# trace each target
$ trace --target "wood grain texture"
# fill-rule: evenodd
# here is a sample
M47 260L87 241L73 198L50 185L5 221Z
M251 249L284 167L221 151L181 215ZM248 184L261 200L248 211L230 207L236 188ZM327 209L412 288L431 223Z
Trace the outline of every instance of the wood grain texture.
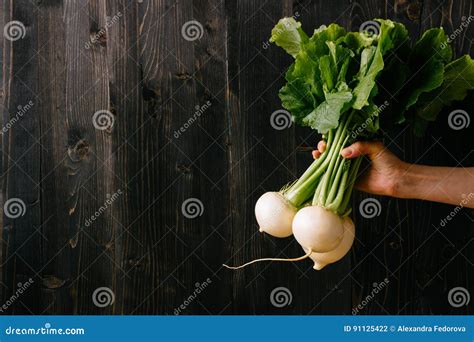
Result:
M4 214L1 228L0 266L0 304L4 303L31 277L35 283L4 312L20 314L350 314L386 277L389 283L357 314L473 314L473 303L458 309L448 305L447 292L458 285L474 294L473 261L474 213L463 209L448 226L440 227L440 221L454 209L450 206L421 201L396 200L356 192L352 201L358 237L352 252L340 262L316 273L310 262L257 264L236 273L223 268L222 263L239 264L258 257L296 257L303 251L293 238L277 240L258 233L253 211L255 201L265 191L276 190L299 175L311 161L310 151L320 138L312 131L292 126L282 130L273 129L270 119L273 112L282 108L277 95L290 60L279 48L268 43L271 29L282 16L296 16L307 32L332 21L356 31L362 23L375 17L390 18L404 23L414 38L430 27L444 26L451 33L473 12L471 1L399 0L378 1L252 0L108 0L86 1L60 0L2 0L2 26L15 19L26 26L25 38L15 41L3 40L1 101L3 106L2 126L16 115L18 108L31 100L35 103L2 137L2 205L10 198L20 198L27 206L23 216L12 219ZM436 165L473 166L472 128L454 132L447 124L447 115L455 108L471 109L472 97L445 110L424 139L414 139L408 129L385 134L385 144L406 161ZM357 208L361 200L373 196L381 203L382 213L371 220L361 216ZM457 55L470 53L474 30L471 26L452 41ZM278 287L285 287L292 293L292 303L279 309L270 303L271 292ZM106 111L114 125L104 130L95 128L93 117L97 111ZM196 20L197 39L187 37L182 27ZM197 204L198 215L183 214L188 199ZM96 291L108 291L111 301L102 306Z

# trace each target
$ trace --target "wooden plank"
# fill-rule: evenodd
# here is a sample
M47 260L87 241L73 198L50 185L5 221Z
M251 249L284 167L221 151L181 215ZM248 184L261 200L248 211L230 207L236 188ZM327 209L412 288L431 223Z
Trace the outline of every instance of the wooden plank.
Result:
M186 314L214 314L225 313L232 301L232 276L227 272L221 272L223 262L227 259L231 241L230 218L232 214L229 198L229 183L228 179L229 169L228 157L230 132L228 115L227 60L228 49L226 40L228 36L225 1L200 0L193 3L192 17L183 17L181 23L190 20L197 20L204 28L202 38L190 43L194 44L194 56L195 62L193 77L197 105L206 108L198 119L179 139L190 139L195 147L189 155L190 159L186 168L190 168L195 184L191 195L200 199L204 206L203 216L192 220L192 225L184 223L190 219L183 219L184 228L180 236L184 240L192 253L186 261L186 268L182 268L180 280L187 289L183 292L188 296L193 294L196 288L207 284L197 299L186 308ZM184 276L184 271L191 276ZM189 112L193 113L192 107Z
M67 158L65 162L67 189L68 193L67 202L69 218L68 225L71 253L71 261L73 277L71 281L71 291L74 297L74 313L110 313L113 307L109 306L101 308L93 304L93 294L96 289L102 287L112 288L114 264L113 255L114 236L112 219L109 211L96 213L116 190L114 187L115 177L111 169L113 162L111 155L113 126L106 130L97 129L93 120L96 111L110 110L109 83L107 72L106 38L99 32L105 25L105 1L90 2L86 5L75 1L64 1L64 17L66 28L66 63L68 67L65 88L65 106L67 127ZM93 37L98 37L88 50L85 45ZM85 223L93 217L97 218L89 224Z
M19 282L23 284L31 277L36 280L22 299L13 302L7 312L21 314L36 313L40 312L38 307L30 305L39 294L40 285L36 276L42 266L40 262L42 235L38 230L41 226L40 193L38 186L40 175L41 147L38 143L40 133L38 104L41 100L37 96L38 91L37 74L38 58L35 53L35 37L37 33L37 20L29 9L29 1L4 2L7 23L15 20L21 22L24 28L17 24L17 31L10 31L12 39L4 41L4 49L5 110L3 114L3 123L18 118L3 137L3 185L4 211L3 230L4 248L2 263L3 280L2 297L6 299L16 292ZM19 110L30 101L36 104L24 115L17 115ZM5 201L12 201L18 205L9 204Z
M130 314L138 302L144 298L143 291L151 289L142 279L153 279L150 267L150 260L154 260L154 254L149 255L150 249L145 249L147 237L143 227L150 223L140 223L141 207L145 208L150 204L140 199L157 186L155 178L150 178L148 187L138 186L134 180L142 175L138 173L147 163L143 154L150 148L156 145L151 144L145 148L143 140L143 125L152 123L154 128L155 123L145 119L145 103L143 99L144 89L140 83L140 76L141 72L139 60L140 53L138 47L139 27L140 23L138 19L137 12L143 4L136 4L126 1L106 1L107 15L110 19L119 15L119 20L109 27L107 31L107 54L110 91L110 103L116 118L114 126L113 147L114 158L112 166L117 179L117 189L121 189L123 193L114 204L113 213L116 230L115 231L114 257L115 262L114 273L114 289L115 297L114 314ZM150 167L155 166L155 159L148 160Z
M192 87L179 77L183 70L181 61L185 60L188 67L192 65L189 52L178 54L176 50L179 43L177 39L168 39L175 28L175 18L182 5L171 1L130 3L125 1L117 3L111 1L107 3L109 14L123 12L123 21L110 29L109 67L111 78L111 97L115 111L120 118L116 127L117 138L114 150L116 158L113 168L127 190L117 204L117 219L121 223L117 236L116 257L121 269L116 271L117 303L116 312L132 314L172 313L175 299L182 292L174 272L186 252L177 237L176 218L178 214L177 195L178 182L184 178L176 166L181 164L177 161L183 157L171 143L174 122L183 121L186 113L182 106L193 107ZM171 98L171 94L184 98L182 103Z
M68 229L69 215L69 208L66 200L69 196L68 192L67 169L66 162L68 158L67 149L68 133L65 109L66 101L64 94L67 74L66 51L66 30L63 18L63 12L64 8L62 2L47 1L40 4L37 10L38 34L36 40L38 55L38 73L37 77L39 93L42 102L38 106L41 133L40 142L42 146L41 155L41 183L39 187L41 194L42 239L41 278L41 297L37 299L36 303L44 314L54 313L63 314L70 313L74 305L73 297L70 292L70 288L73 277L73 270L69 261L71 260L70 233Z
M135 5L139 16L136 22L129 16L134 12L126 13L128 30L136 37L127 36L126 41L130 43L128 55L120 55L119 47L113 48L113 59L123 56L124 60L112 69L117 81L112 90L118 112L123 112L124 121L119 131L119 136L122 140L127 139L127 144L117 149L117 161L116 168L127 184L128 191L123 204L126 208L127 217L121 219L128 231L120 242L120 260L127 273L120 281L121 312L135 314L170 313L189 295L183 283L191 274L191 264L185 262L191 251L187 244L198 240L196 222L186 220L181 213L181 204L185 198L196 197L195 189L199 183L198 170L186 171L191 162L189 155L196 153L192 130L188 138L174 140L173 132L186 122L197 104L195 97L195 83L190 75L194 74L193 44L187 44L178 33L184 18L192 17L192 3L182 1L143 2ZM123 94L128 94L129 98L123 99ZM124 74L124 69L132 73ZM131 83L131 89L125 88Z

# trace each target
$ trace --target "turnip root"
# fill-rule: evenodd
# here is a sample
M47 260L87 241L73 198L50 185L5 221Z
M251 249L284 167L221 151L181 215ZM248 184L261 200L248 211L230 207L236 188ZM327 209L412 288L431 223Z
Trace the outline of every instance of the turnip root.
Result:
M328 152L323 152L319 158L315 160L300 178L292 184L286 186L278 192L268 192L262 195L258 200L255 207L255 215L261 232L265 232L275 237L284 238L292 235L292 222L296 213L312 196L320 178L329 165ZM334 131L329 131L327 138L327 146L331 147L334 137Z
M246 267L251 264L258 262L267 261L276 261L291 262L295 262L303 260L309 257L312 253L313 252L308 251L305 255L300 257L294 258L263 258L254 260L246 263L240 266L229 266L225 264L223 264L223 266L229 269L234 269L234 270Z
M267 192L259 198L255 206L255 215L260 228L259 227L260 232L265 232L275 237L284 238L292 235L292 222L297 210L293 205L289 203L281 193L277 192Z
M316 205L303 208L295 215L292 226L294 236L301 246L310 250L313 252L320 253L328 252L336 248L340 243L344 234L344 228L343 219L338 215L333 212Z
M314 262L313 268L316 270L320 270L329 264L336 262L343 258L348 252L351 248L355 237L355 226L353 222L348 216L343 219L344 230L344 234L341 242L335 249L328 252L322 253L311 253L310 257ZM307 252L308 252L308 248L302 248Z

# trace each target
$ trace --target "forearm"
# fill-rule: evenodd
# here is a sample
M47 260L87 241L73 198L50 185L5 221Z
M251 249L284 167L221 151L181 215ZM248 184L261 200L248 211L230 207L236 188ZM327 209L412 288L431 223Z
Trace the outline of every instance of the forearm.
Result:
M458 206L460 205L464 207L474 208L474 168L450 167L436 167L412 164L407 164L401 173L397 187L395 197L425 200L450 204Z

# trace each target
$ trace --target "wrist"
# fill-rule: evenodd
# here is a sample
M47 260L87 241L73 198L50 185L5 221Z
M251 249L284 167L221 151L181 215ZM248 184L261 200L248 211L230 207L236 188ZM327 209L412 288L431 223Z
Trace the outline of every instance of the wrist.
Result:
M420 165L407 163L403 162L399 170L399 174L397 184L395 197L409 199L423 198L424 194L425 185L429 182L430 176L425 173L423 169Z

